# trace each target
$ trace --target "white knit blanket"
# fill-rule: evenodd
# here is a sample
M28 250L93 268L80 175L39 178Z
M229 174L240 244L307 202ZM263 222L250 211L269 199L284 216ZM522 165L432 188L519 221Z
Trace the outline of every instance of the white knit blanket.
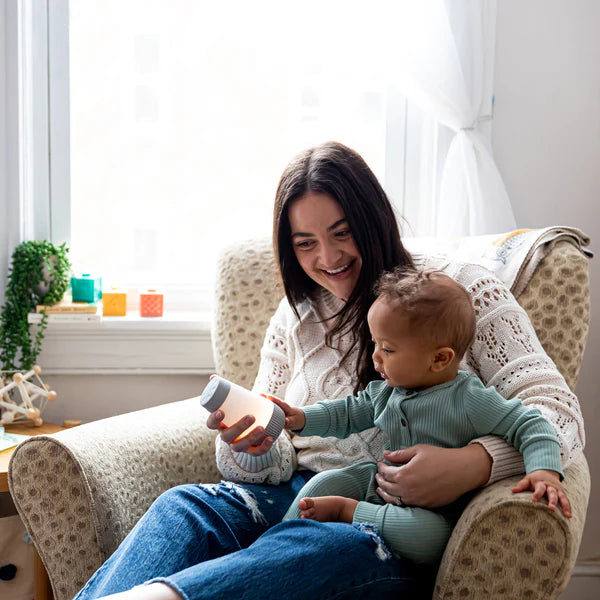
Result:
M403 243L418 264L428 263L433 259L448 259L454 262L480 265L492 272L509 288L515 297L519 296L526 287L540 262L558 241L565 240L572 242L589 258L594 255L587 247L590 243L590 238L579 229L567 226L554 226L541 229L521 229L502 234L496 234L448 239L429 237L403 238Z

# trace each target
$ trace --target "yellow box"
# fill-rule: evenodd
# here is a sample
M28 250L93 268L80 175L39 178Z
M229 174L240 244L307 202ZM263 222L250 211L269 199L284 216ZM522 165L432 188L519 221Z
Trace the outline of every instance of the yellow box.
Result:
M103 316L126 316L127 310L127 293L116 288L112 288L108 291L103 291L102 295L103 309Z

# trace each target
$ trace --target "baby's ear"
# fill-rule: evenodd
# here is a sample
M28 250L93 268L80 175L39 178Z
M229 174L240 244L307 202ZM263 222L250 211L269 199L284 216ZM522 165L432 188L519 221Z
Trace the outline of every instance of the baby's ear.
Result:
M448 367L453 361L455 357L455 352L452 348L448 347L441 347L435 350L433 360L431 366L431 370L436 373L442 371Z

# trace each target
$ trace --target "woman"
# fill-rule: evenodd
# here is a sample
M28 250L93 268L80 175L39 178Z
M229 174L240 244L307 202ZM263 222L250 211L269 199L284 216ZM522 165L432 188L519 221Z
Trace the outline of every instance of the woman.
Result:
M76 597L85 600L125 591L121 599L194 600L232 597L341 598L372 598L390 592L398 598L415 598L419 590L428 594L421 572L392 558L373 525L298 520L278 523L300 488L315 472L381 458L382 438L374 429L342 440L280 436L275 442L257 427L243 439L233 441L254 421L248 416L226 429L221 423L222 415L218 410L209 416L208 427L221 430L217 443L217 463L225 478L242 484L182 485L161 495L112 556ZM365 316L373 300L372 285L382 271L413 263L401 242L392 207L375 177L359 155L338 143L328 143L302 153L284 170L277 192L274 215L274 245L286 293L267 331L254 390L282 398L296 407L351 393L377 377L369 360L372 349ZM487 271L471 265L443 265L471 294L477 315L477 336L463 366L478 373L487 385L493 385L506 397L515 397L539 407L558 432L565 465L582 449L583 429L577 401L537 340L531 324L508 290ZM381 464L377 479L382 499L429 507L441 506L482 485L523 470L522 457L502 440L493 437L480 439L461 449L443 449L420 445L385 455L392 462L405 464L400 468Z

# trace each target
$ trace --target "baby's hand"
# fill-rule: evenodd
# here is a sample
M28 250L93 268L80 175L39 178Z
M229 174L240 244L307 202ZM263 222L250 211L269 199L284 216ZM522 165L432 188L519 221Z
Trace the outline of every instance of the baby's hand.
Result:
M563 515L568 518L572 517L571 506L565 491L560 481L558 472L547 470L535 470L528 474L515 485L512 489L513 493L516 493L528 490L533 490L532 500L537 501L545 495L548 499L548 507L552 510L556 509L557 504L560 505Z
M279 406L284 412L286 417L285 422L285 428L294 431L298 431L304 428L306 421L304 413L301 409L293 407L278 398L269 395L261 394L263 397L267 398Z

